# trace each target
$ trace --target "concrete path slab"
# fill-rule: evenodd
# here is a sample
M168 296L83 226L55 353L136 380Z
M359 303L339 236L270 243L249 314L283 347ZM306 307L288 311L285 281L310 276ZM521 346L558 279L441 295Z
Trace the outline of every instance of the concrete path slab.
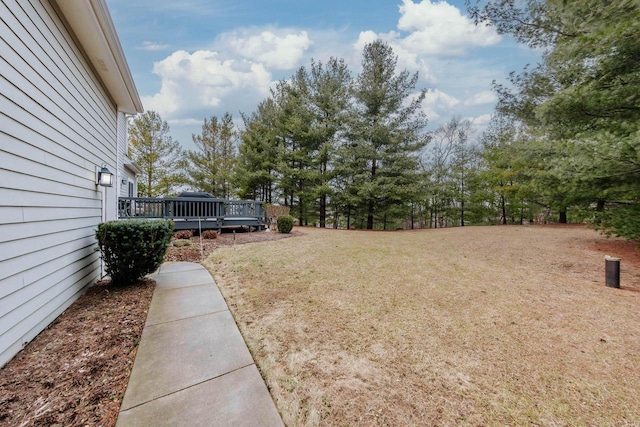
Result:
M204 268L200 270L193 270L177 271L165 273L159 273L149 276L156 281L156 289L164 289L186 287L210 284L212 281L210 274Z
M188 287L164 289L155 290L148 312L146 323L147 326L179 320L206 314L228 310L227 306L217 286L205 285Z
M231 371L253 364L253 360L240 334L230 313L226 311L145 327L125 396L120 408L127 409L219 376Z
M121 413L117 425L158 426L162 425L173 426L244 426L248 427L265 426L283 426L280 416L273 409L273 403L268 393L264 394L264 383L255 365L251 365L156 400ZM173 408L185 408L190 407L190 412L177 411Z
M283 426L282 421L221 293L204 267L194 263L166 263L152 276L157 283L116 426L121 427L150 425L159 426L194 425Z
M158 269L158 273L169 273L186 271L195 270L201 270L202 266L198 264L190 262L169 262L162 264L160 268Z

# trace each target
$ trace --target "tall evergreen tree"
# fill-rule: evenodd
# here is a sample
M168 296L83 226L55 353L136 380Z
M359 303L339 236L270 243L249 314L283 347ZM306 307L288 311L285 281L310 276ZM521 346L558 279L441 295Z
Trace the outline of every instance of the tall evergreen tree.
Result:
M366 219L358 225L373 227L374 216L381 220L383 228L397 222L410 212L419 192L417 168L417 152L427 143L423 128L427 121L419 109L425 93L414 94L417 75L410 76L407 71L396 72L397 60L389 46L380 41L366 47L363 71L355 88L344 61L332 58L325 64L312 61L310 70L301 67L291 79L279 82L251 116L246 116L236 177L242 195L260 197L267 201L289 205L301 224L311 221L326 226L328 206L333 206L335 215L345 214L349 226L351 218Z
M289 81L280 81L272 91L272 96L278 106L276 124L276 135L279 141L279 158L278 169L280 173L279 188L283 193L285 205L292 206L292 214L297 214L300 225L307 223L309 218L312 213L309 205L313 201L312 184L313 153L316 143L313 131L313 117L310 107L310 92L308 71L302 66Z
M326 224L328 198L332 192L332 161L350 97L349 87L350 77L344 61L332 59L325 65L312 61L310 71L302 66L291 79L280 81L272 90L269 98L260 105L258 111L245 121L245 125L238 178L247 183L251 176L256 183L259 176L270 181L270 200L290 206L301 224L319 221L322 227ZM270 160L257 161L254 150L259 147L264 152L270 153ZM265 168L270 171L265 175Z
M542 192L538 190L533 190L532 175L539 175L540 168L544 167L545 158L538 156L539 151L530 144L530 140L526 138L514 123L509 119L497 114L493 118L488 129L484 133L481 138L482 146L481 157L484 165L478 175L483 187L482 194L475 195L489 204L490 209L487 213L487 219L493 222L498 222L502 224L522 222L525 216L531 219L537 210L536 205L551 208L540 199Z
M178 141L174 141L169 134L169 126L157 112L150 110L136 116L129 127L129 157L140 167L142 172L138 184L138 194L143 197L172 196L178 187L186 182L184 170L186 166L181 147Z
M200 191L208 192L224 199L229 198L232 192L231 182L236 159L238 133L233 122L233 118L228 112L220 120L214 116L209 119L205 118L201 134L192 136L195 145L197 150L187 152L187 158L190 163L188 171L191 185Z
M273 98L268 97L259 104L257 110L249 116L243 115L244 129L241 134L241 142L239 148L239 155L234 180L238 188L239 196L244 199L255 199L270 203L277 201L274 192L277 179L278 155L278 140L276 136L276 117L278 108Z
M417 169L417 153L427 143L423 131L426 124L426 119L420 108L426 92L421 91L418 96L413 96L418 77L417 73L411 76L407 70L396 71L397 58L388 44L378 40L365 46L363 53L362 70L355 80L353 92L354 100L354 113L351 117L347 134L348 141L342 148L341 155L354 161L344 162L342 173L351 175L352 181L346 191L357 196L357 204L366 211L366 229L373 229L376 216L382 221L385 228L392 221L400 219L409 212L409 200L419 191Z
M313 151L313 158L314 172L312 176L313 192L318 201L318 216L320 227L326 227L328 200L333 193L332 183L334 176L333 165L340 137L344 130L344 124L350 101L351 75L344 61L333 58L330 58L326 65L321 62L312 61L310 73L310 104L314 122L313 127L314 140Z

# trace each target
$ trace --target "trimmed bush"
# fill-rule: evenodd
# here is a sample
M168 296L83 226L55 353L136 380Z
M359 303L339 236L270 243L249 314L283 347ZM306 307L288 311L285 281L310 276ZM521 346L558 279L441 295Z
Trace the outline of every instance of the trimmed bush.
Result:
M191 230L181 230L176 232L175 232L173 236L176 239L190 239L192 236L193 238L193 231Z
M125 220L111 221L99 224L96 233L96 237L98 241L98 249L101 253L107 275L111 277L113 284L118 285L133 284L146 275L157 270L162 263L173 233L173 222L168 220L142 220L133 219Z
M174 241L173 242L173 246L178 247L191 246L191 241L186 239L178 239Z
M204 230L201 235L203 239L217 239L218 235L218 234L216 231L212 230Z
M277 227L279 232L282 233L290 233L293 227L294 220L292 216L288 215L283 215L278 217L277 222Z

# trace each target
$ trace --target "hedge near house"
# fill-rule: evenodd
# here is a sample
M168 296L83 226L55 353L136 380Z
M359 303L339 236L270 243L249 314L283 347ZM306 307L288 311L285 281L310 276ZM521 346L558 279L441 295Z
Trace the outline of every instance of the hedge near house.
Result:
M96 233L96 237L98 241L98 248L104 262L106 274L110 276L113 284L120 285L133 284L146 275L155 271L162 263L173 233L173 222L168 220L118 220L99 224Z

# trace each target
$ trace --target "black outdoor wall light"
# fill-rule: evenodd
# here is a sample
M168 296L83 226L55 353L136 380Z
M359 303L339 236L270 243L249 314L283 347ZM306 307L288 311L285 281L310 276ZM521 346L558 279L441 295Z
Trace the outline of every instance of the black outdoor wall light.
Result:
M112 187L113 185L113 178L114 176L104 164L103 164L97 173L97 184L104 187Z

